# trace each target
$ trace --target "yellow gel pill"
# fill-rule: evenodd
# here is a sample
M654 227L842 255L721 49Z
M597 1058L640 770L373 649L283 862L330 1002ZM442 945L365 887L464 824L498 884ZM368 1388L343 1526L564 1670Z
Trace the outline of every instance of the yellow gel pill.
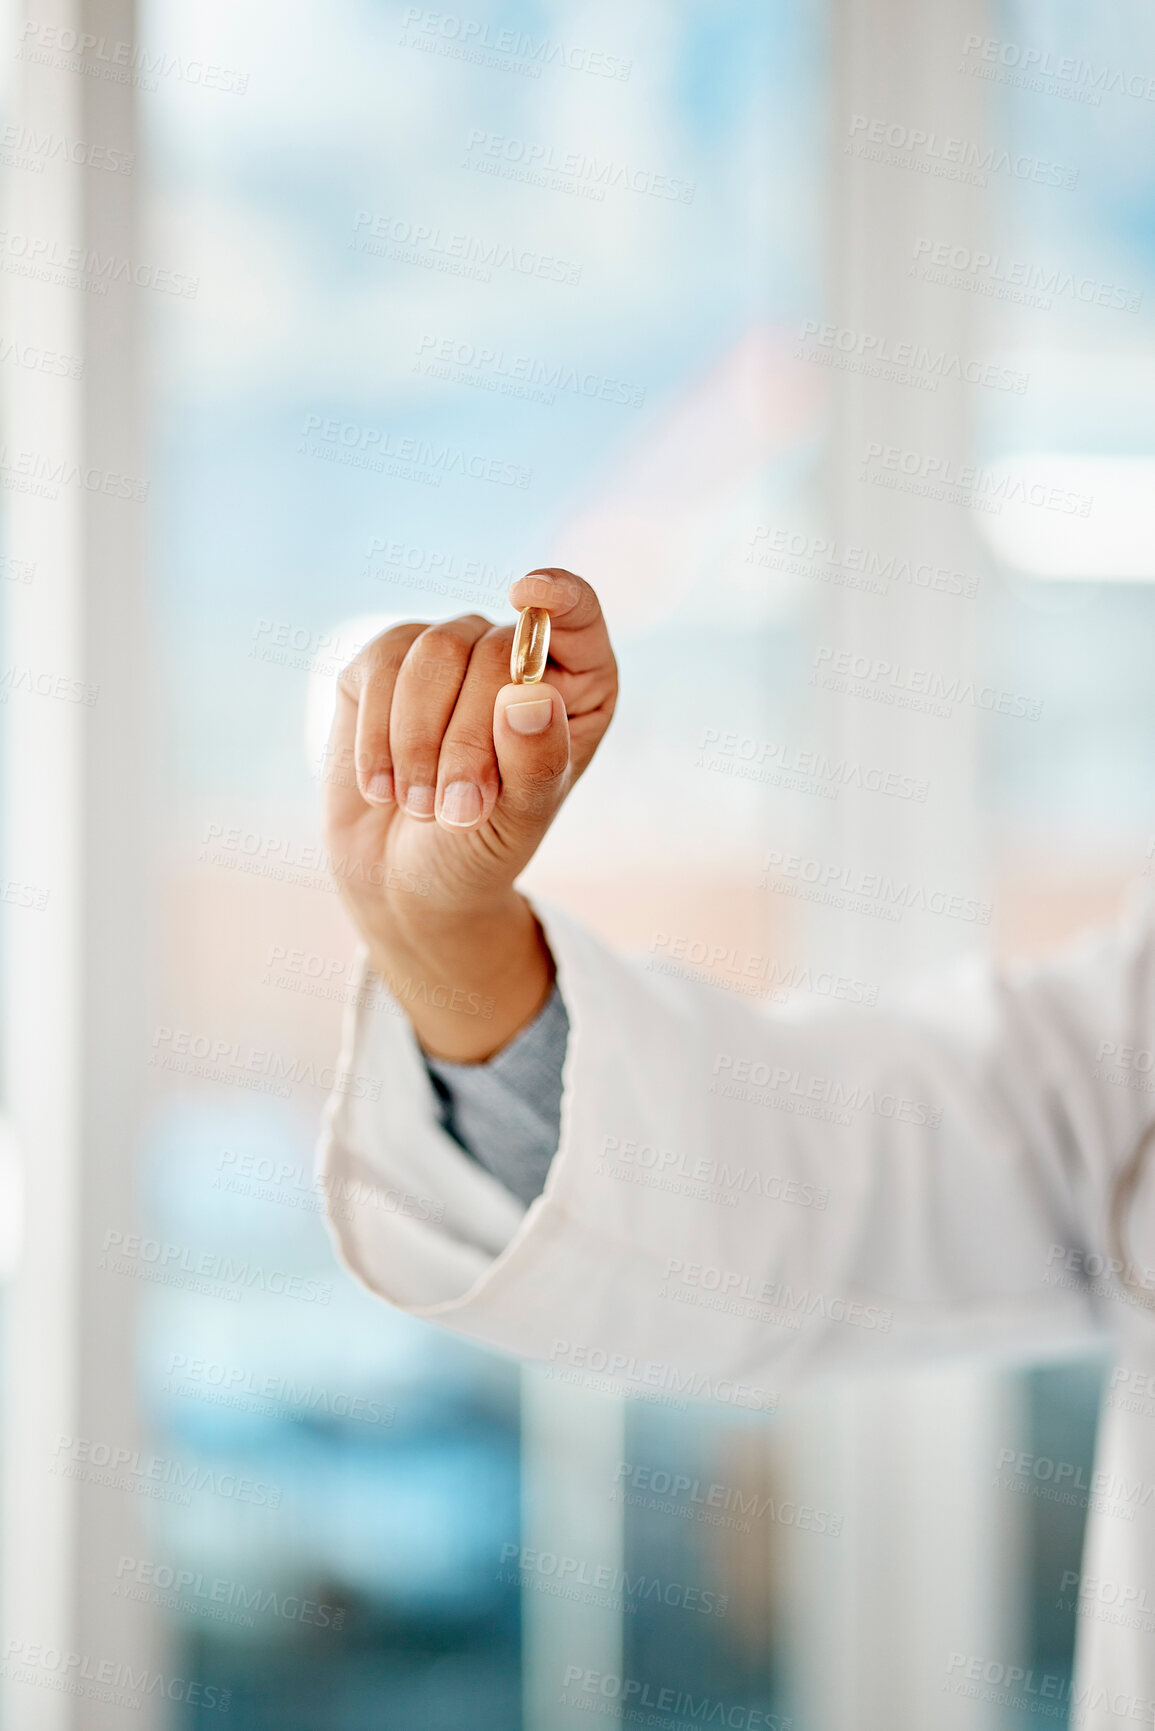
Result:
M545 608L530 606L521 611L516 628L511 653L510 671L512 683L535 683L541 680L546 669L550 636L550 614Z

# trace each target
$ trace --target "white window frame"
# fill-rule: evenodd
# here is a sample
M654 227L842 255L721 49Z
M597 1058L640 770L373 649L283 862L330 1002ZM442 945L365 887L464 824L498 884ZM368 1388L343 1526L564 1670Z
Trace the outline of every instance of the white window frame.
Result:
M4 716L7 877L49 892L44 911L8 910L4 983L4 1104L23 1170L24 1230L20 1259L4 1293L2 1541L0 1545L0 1632L7 1657L1 1706L5 1731L94 1731L123 1724L150 1731L167 1721L168 1703L155 1692L128 1710L60 1688L63 1674L95 1686L101 1665L155 1671L164 1661L156 1612L113 1591L120 1557L149 1555L141 1497L100 1484L74 1456L90 1443L122 1452L126 1475L143 1444L134 1385L139 1284L100 1267L107 1233L133 1231L141 1114L148 1090L145 768L147 648L143 554L147 503L103 491L103 477L145 478L140 379L141 290L115 270L103 294L84 284L85 253L136 261L140 172L115 173L50 156L41 172L5 171L5 230L28 239L29 274L17 274L20 245L9 238L1 280L5 335L83 364L79 379L7 364L0 379L7 460L67 465L64 477L47 494L6 488L3 509L7 554L34 567L33 581L6 583L8 665L31 672L39 690L13 689ZM133 0L53 0L42 8L11 7L5 19L10 75L7 121L136 155L137 113L131 73L119 82L95 55L80 72L50 42L137 43L138 20ZM8 1644L17 1640L77 1658L31 1663L38 1686L16 1680Z

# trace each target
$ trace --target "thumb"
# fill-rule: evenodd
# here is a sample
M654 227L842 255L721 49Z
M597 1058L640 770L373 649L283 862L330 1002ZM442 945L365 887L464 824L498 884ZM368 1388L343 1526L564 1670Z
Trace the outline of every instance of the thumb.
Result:
M502 785L494 816L506 820L521 838L538 842L565 797L570 784L570 736L565 704L559 692L546 682L531 684L508 684L495 696L494 741Z

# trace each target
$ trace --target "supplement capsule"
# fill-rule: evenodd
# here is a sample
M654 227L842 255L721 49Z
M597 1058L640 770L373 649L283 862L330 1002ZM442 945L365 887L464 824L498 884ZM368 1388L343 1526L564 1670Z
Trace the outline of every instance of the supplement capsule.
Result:
M546 669L550 636L550 614L545 608L530 606L521 611L516 628L511 653L510 671L512 683L535 683L541 680Z

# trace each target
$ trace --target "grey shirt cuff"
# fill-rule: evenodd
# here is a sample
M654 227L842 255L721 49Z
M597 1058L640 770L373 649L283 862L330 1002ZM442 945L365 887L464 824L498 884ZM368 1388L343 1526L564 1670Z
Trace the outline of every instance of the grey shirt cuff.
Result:
M471 1155L527 1206L541 1193L559 1139L563 1068L569 1027L565 1006L556 984L538 1016L488 1062L481 1064L459 1064L425 1056L443 1128Z

